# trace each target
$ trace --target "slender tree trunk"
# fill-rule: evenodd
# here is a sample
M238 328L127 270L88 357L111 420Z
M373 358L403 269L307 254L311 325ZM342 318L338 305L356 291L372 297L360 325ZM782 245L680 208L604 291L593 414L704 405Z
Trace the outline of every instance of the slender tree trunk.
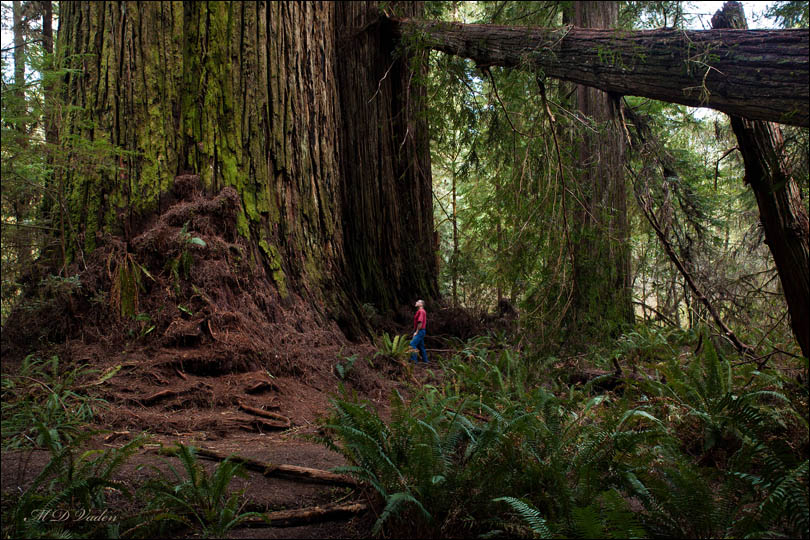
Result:
M28 149L28 107L25 92L26 40L22 1L14 0L12 4L14 57L14 88L9 109L11 119L14 125L13 134L18 149ZM15 237L14 242L17 246L17 262L20 273L30 268L32 260L32 252L33 236L30 229L17 227L14 233ZM34 196L29 188L25 187L21 192L22 196L15 197L13 201L15 224L23 224L31 209L31 201Z
M12 5L12 11L13 25L12 30L13 34L14 54L14 84L19 89L23 88L24 84L25 56L25 40L23 26L22 1L18 0L13 0Z
M579 196L570 203L574 213L574 266L573 271L574 293L572 330L580 335L588 335L612 333L622 324L633 320L630 286L630 265L628 244L629 232L626 213L626 191L624 173L625 140L617 122L616 101L600 90L578 84L576 91L578 109L586 117L592 119L595 130L584 130L580 136L578 164L579 170L578 176ZM618 5L614 2L576 2L573 7L576 26L606 28L615 24L618 18Z
M61 262L61 273L65 270L67 263L66 235L63 192L63 186L55 184L53 171L55 162L54 155L58 142L58 131L57 122L54 62L53 7L51 0L42 0L41 5L43 49L45 53L45 60L43 68L43 92L45 133L48 173L45 183L50 192L50 196L46 196L43 200L42 209L43 214L50 222L52 227L57 228L56 213L58 213L58 222Z
M14 98L13 116L16 123L16 130L18 133L18 139L21 146L25 145L26 135L25 137L26 130L24 118L27 114L25 100L25 66L26 54L25 39L23 23L23 15L22 2L19 0L13 0L12 5L13 26L12 29L13 33L14 55L14 90L13 94Z
M745 119L737 116L730 116L731 126L736 136L745 167L745 182L751 186L757 201L762 226L778 272L790 313L792 329L804 356L810 358L810 226L807 209L807 201L802 201L800 190L784 158L784 141L780 128L772 123ZM712 17L713 28L730 28L745 29L747 25L742 7L738 2L728 2Z
M42 30L43 48L46 55L44 69L46 80L43 85L43 94L45 106L45 130L46 142L50 148L57 143L58 138L53 110L54 106L54 86L52 79L53 61L54 46L53 25L53 12L51 0L41 0L42 24Z
M93 144L93 156L83 154L84 145L67 144L73 165L65 174L68 208L77 233L71 245L88 252L95 247L97 233L136 233L142 216L165 210L165 197L180 172L196 173L209 193L230 185L241 195L235 233L248 240L282 297L295 292L350 333L360 331L355 318L359 300L387 308L410 299L411 295L436 296L430 168L425 126L414 114L422 91L406 56L393 59L394 42L379 31L376 3L130 2L68 2L61 4L60 56L71 71L64 84L65 100L72 106L63 126L66 139ZM407 15L419 14L411 3Z
M451 267L452 277L452 305L454 308L458 306L458 296L457 292L458 278L458 235L457 212L457 198L456 165L454 160L452 167L452 215L453 237L452 268Z
M391 22L396 35L416 35L420 44L446 53L473 59L481 66L529 67L549 77L566 80L623 95L634 95L693 106L704 106L753 119L773 121L806 127L810 126L808 78L810 71L807 30L722 30L696 31L668 29L637 31L569 27L550 29L510 26L461 24L397 19Z

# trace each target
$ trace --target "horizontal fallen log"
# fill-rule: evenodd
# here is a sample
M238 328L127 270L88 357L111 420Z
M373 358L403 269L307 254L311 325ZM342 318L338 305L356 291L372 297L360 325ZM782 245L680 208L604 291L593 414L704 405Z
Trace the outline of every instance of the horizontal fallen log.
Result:
M570 27L552 28L467 24L391 18L389 27L395 36L446 53L471 59L481 66L525 67L546 76L589 86L617 94L639 96L696 107L708 107L733 115L806 127L810 124L808 109L808 31L804 29L780 30L687 30L665 29L635 31Z
M368 505L364 503L346 503L342 504L336 504L270 512L265 515L269 522L258 517L241 522L240 527L287 527L350 518L368 510Z
M285 464L276 465L245 457L228 454L205 448L197 448L196 453L201 457L217 461L223 461L227 459L240 463L247 469L262 473L266 477L276 477L290 480L312 482L353 487L357 485L356 481L351 478L324 470Z

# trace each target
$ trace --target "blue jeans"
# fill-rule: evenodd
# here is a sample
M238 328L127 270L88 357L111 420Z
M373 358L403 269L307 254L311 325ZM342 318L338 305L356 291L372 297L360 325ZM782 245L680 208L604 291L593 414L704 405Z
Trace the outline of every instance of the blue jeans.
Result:
M424 339L426 332L423 328L417 332L415 337L411 340L410 344L411 348L417 349L421 352L422 358L424 363L428 363L428 358L426 350L424 344ZM412 362L418 362L418 358L416 353L412 353L410 358Z

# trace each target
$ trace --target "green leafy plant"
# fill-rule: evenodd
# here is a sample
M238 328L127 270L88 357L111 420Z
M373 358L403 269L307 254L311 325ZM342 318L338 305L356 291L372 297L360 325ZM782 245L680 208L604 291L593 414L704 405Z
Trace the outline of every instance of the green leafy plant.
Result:
M132 253L126 252L115 257L115 253L111 253L107 261L107 271L112 284L109 296L112 308L116 310L122 317L136 317L139 310L139 302L140 294L144 288L143 275L153 281L155 280L149 271L135 259Z
M193 256L191 250L191 246L197 246L203 248L207 245L203 239L193 235L188 230L189 221L186 221L181 229L178 233L178 238L181 248L178 254L167 261L166 266L174 280L175 293L179 294L180 284L181 277L188 280L193 262Z
M107 498L111 492L131 499L132 494L124 483L112 478L116 472L147 440L143 437L137 437L120 448L104 450L83 450L81 445L98 432L87 431L76 437L68 445L52 438L52 431L39 421L35 427L43 444L51 454L51 459L3 517L3 538L45 538L81 536L118 537L120 524L117 516L107 505Z
M151 499L146 511L152 516L150 526L159 530L148 530L163 535L165 527L199 527L204 537L221 538L231 529L246 519L253 517L265 518L263 514L252 512L242 512L243 504L241 500L244 491L229 492L230 482L236 477L246 478L247 474L240 463L228 460L219 463L210 476L198 461L193 447L178 444L172 452L180 459L185 476L178 471L170 462L166 464L172 476L170 480L164 479L165 474L154 466L150 466L158 476L149 480L143 487L143 492Z
M44 360L29 355L23 361L17 374L4 374L2 378L2 418L3 448L12 448L30 445L45 445L42 433L34 427L38 424L45 426L49 434L48 440L57 445L68 442L78 434L83 426L94 418L96 409L106 404L105 400L82 393L83 389L101 384L116 374L121 366L115 366L99 376L97 380L90 382L81 382L100 372L83 364L68 368L60 364L57 355Z
M509 505L513 511L518 514L530 529L532 534L537 538L553 538L552 534L540 513L532 504L513 497L501 497L493 499L493 502L503 502Z
M344 358L342 362L340 361L337 362L334 367L335 372L339 379L344 380L350 373L357 359L357 355L353 355Z
M467 535L486 532L486 524L496 521L515 528L516 523L503 514L504 507L492 497L494 488L504 494L533 492L533 504L554 522L546 526L553 533L574 533L579 522L575 509L591 505L602 492L601 485L619 485L627 456L634 456L638 447L662 435L660 422L640 409L631 409L612 416L600 427L585 422L603 400L594 400L585 410L573 415L556 397L538 388L524 402L510 401L508 391L503 389L497 408L456 395L443 395L437 388L427 387L407 404L397 392L392 396L391 421L385 423L369 404L352 399L333 399L334 414L325 427L324 444L345 456L350 465L336 469L366 483L379 499L380 509L373 533L391 532L406 522L412 534L434 535L478 523ZM536 485L545 487L536 493Z
M405 335L397 335L390 337L388 333L384 332L378 341L378 350L375 354L375 356L386 356L398 360L404 359L409 355L411 351L409 338Z
M194 236L188 232L188 226L190 222L186 221L178 234L180 239L181 243L185 244L189 246L194 245L201 247L206 247L205 241L198 237Z

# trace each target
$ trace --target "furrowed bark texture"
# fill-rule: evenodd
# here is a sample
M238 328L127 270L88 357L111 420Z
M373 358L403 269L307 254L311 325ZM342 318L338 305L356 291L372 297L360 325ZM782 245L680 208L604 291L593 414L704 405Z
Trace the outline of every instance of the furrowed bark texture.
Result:
M800 190L784 158L784 140L779 126L773 123L750 120L732 115L730 119L745 165L745 182L751 186L756 198L760 214L760 220L779 275L791 318L792 329L804 356L810 358L810 222L808 218L807 201L802 201ZM712 25L716 28L747 28L743 7L737 2L728 2L713 16Z
M583 85L576 85L577 109L587 118L592 120L595 130L583 129L580 134L576 197L569 204L573 211L573 287L573 333L581 336L612 333L622 324L632 322L633 318L630 285L630 260L625 179L624 174L625 139L617 120L618 103L603 91ZM616 24L618 17L618 5L614 2L575 2L574 7L574 23L581 27L608 27Z
M379 23L379 14L375 2L336 2L337 25L343 32L338 48L341 68L336 70L342 110L341 153L340 170L343 177L349 180L344 191L344 228L347 259L352 261L350 275L360 296L378 307L392 306L398 298L407 298L410 303L421 297L437 297L437 268L433 242L432 183L427 124L416 116L425 96L424 89L415 82L425 73L413 72L408 66L412 59L407 55L394 60L391 54L395 45L390 34ZM398 7L416 16L419 5L405 2Z
M479 64L531 68L551 77L586 85L619 94L640 96L697 107L709 107L734 115L807 127L810 123L808 111L809 41L807 30L730 30L688 31L668 29L637 31L568 27L558 29L416 21L399 19L392 22L396 34L433 49L475 60Z
M283 297L291 289L322 304L339 319L348 297L391 305L408 299L405 289L424 283L427 297L435 293L435 268L407 264L410 246L416 253L431 252L430 174L412 174L413 164L430 158L414 156L423 126L415 123L405 87L389 81L389 90L375 97L373 123L368 124L364 108L391 62L392 43L383 42L377 32L363 33L363 49L346 40L353 10L371 13L375 6L350 7L328 2L67 2L61 8L60 57L65 65L78 69L65 78L64 93L72 111L67 115L63 139L78 166L66 175L71 216L78 233L71 244L80 251L93 249L97 232L118 232L130 236L140 214L163 210L165 196L177 174L186 171L200 175L206 190L214 192L231 185L242 197L237 222L238 233L251 241ZM361 85L344 84L345 54L372 66ZM354 281L356 268L380 267L373 279ZM396 66L397 83L411 76L405 60ZM370 156L355 167L348 165L358 152ZM389 248L391 234L401 240Z

